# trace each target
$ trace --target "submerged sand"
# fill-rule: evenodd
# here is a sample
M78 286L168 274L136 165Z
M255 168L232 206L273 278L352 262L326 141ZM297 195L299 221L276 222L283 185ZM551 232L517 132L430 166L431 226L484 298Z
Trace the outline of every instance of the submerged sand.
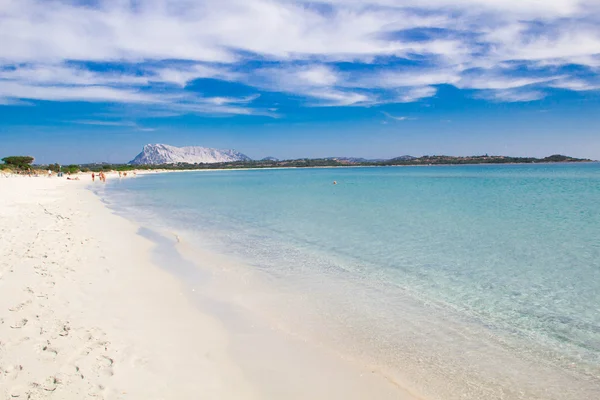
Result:
M33 399L79 399L90 398L113 399L303 399L410 399L405 391L368 370L351 365L334 354L320 354L320 350L248 322L243 332L232 332L232 327L198 308L190 295L190 287L166 269L156 265L153 255L156 244L138 234L140 226L111 212L93 192L87 189L91 179L83 175L81 182L55 178L0 177L0 352L0 398ZM230 341L233 334L245 338L254 336L262 338L261 354L248 346L242 359L232 356ZM269 379L271 371L277 379Z

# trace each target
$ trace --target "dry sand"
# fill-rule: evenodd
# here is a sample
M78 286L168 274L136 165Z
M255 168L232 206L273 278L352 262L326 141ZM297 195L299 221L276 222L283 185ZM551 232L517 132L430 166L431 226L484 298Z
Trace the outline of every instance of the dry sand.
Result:
M183 293L180 283L168 273L153 265L149 256L152 243L136 234L137 227L126 220L112 214L93 193L83 189L88 180L76 181L54 178L0 177L0 399L78 399L95 398L118 399L256 399L255 394L227 353L227 336L218 321L197 311Z

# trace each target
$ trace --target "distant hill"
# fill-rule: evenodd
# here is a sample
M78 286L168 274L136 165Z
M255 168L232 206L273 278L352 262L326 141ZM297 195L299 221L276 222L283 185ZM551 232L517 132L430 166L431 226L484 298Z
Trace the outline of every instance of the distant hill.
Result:
M217 149L197 146L181 147L176 147L164 144L149 144L144 146L143 150L132 160L128 163L135 165L155 165L185 163L187 164L214 163L222 163L242 161L252 161L249 157L241 153L234 150L224 149Z
M414 157L409 155L404 155L402 156L396 157L389 160L390 161L410 161L415 159L418 157Z
M354 164L369 163L385 161L388 159L369 159L357 157L329 157L325 159L335 161L346 164Z
M515 163L522 164L568 162L589 162L589 159L583 159L557 154L542 158L489 155L458 156L436 155L428 155L416 157L405 155L389 159L370 159L351 157L309 158L280 160L274 157L267 157L261 160L253 160L243 154L233 150L223 150L200 147L185 147L179 148L163 144L145 145L143 150L126 168L161 169L171 169L175 170L190 169L219 169L242 168L276 168L287 167L292 168L350 166L398 166L421 165L457 165L480 164L504 164ZM125 165L83 165L91 170L106 169L110 167L125 168Z

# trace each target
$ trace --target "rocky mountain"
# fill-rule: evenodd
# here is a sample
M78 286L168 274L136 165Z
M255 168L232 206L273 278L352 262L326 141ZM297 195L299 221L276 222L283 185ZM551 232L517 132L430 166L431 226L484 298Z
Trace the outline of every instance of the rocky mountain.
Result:
M279 159L275 157L269 156L267 157L266 157L260 160L261 161L275 161L273 162L279 161Z
M192 164L199 163L215 163L241 161L250 161L251 159L247 156L234 150L209 148L197 146L181 147L176 147L164 144L147 144L143 149L129 164L140 165L172 164L179 163L188 163Z

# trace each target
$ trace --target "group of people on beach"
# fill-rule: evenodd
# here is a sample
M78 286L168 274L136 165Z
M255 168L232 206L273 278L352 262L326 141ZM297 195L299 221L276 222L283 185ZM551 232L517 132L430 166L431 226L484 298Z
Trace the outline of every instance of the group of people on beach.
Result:
M102 182L106 182L106 176L103 171L100 171L98 174L98 179ZM92 178L92 181L95 181L96 175L93 171L91 175Z
M93 172L92 171L91 178L92 176L92 181L95 181L96 177L96 175L101 182L106 182L106 174L102 171L100 171L97 175ZM119 171L118 173L119 177L120 178L127 177L128 175L128 173ZM133 170L133 175L136 176L136 172L134 171Z

